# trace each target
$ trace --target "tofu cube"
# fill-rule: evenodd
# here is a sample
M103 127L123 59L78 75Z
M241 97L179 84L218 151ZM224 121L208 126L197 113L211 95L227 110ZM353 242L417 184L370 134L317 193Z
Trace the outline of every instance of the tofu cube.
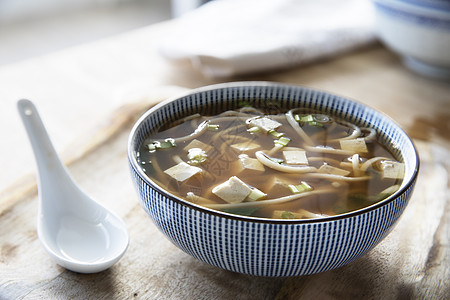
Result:
M283 151L283 155L285 160L287 164L302 165L308 165L308 160L306 156L306 151L302 150L290 150L288 151Z
M396 179L400 179L404 178L405 169L405 165L402 163L394 161L383 161L381 162L382 176L384 178Z
M261 128L264 132L268 132L276 129L282 125L282 124L267 117L257 117L259 118L254 118L249 121L249 123L251 126L255 126Z
M286 195L291 194L289 187L290 184L293 184L293 182L288 181L284 179L274 176L267 184L264 190L269 191L270 194L277 194Z
M237 177L236 176L232 176L225 182L213 188L212 192L223 200L229 203L238 203L243 202L248 195L252 192L252 189L246 184Z
M243 152L255 150L261 147L259 146L261 145L251 142L242 142L244 143L240 143L231 145L231 148L238 150L239 152Z
M330 174L342 176L346 176L350 174L350 171L342 169L326 164L323 164L318 170L318 172L328 174Z
M185 151L189 151L189 149L195 148L199 148L207 152L211 151L213 148L212 146L204 143L196 139L193 139L188 145L183 148Z
M180 163L164 171L164 173L165 173L173 178L179 182L183 182L197 174L201 173L202 169L198 167L192 166L184 162L180 162Z
M342 150L350 151L354 153L367 153L368 151L364 138L355 138L357 139L345 140L340 140L340 145Z
M264 166L258 159L249 157L249 156L245 154L241 154L236 162L237 167L237 173L241 173L245 172L246 175L253 174L259 174L265 171L265 167Z

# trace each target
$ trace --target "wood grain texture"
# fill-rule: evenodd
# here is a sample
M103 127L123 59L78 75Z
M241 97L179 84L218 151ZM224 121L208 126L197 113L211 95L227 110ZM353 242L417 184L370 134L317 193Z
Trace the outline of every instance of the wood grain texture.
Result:
M367 298L374 299L417 298L432 295L434 299L444 299L449 296L448 267L449 248L448 241L449 224L448 219L448 163L438 159L442 154L449 155L447 150L418 141L417 145L422 155L422 168L414 195L394 231L380 244L367 255L342 268L320 274L291 278L260 278L228 272L205 264L187 255L170 243L159 231L146 215L138 203L136 194L132 186L126 162L125 144L130 128L126 126L115 136L70 166L70 171L82 187L104 205L116 212L126 221L130 234L130 247L121 261L110 269L99 274L81 275L63 269L53 263L38 242L35 231L37 195L28 196L19 200L12 209L3 214L0 220L0 234L2 238L0 257L0 298L9 299L59 298L64 299L78 298L115 299L133 298L142 299L306 299L314 298L329 299ZM437 156L436 152L445 151Z
M0 149L0 162L3 171L0 182L0 299L450 299L450 195L449 191L450 151L450 84L417 76L404 68L397 57L379 45L332 59L269 74L261 74L225 80L264 80L306 85L350 97L384 112L396 121L414 138L421 160L421 168L413 197L394 230L377 247L353 263L332 271L308 276L288 278L260 278L225 271L198 261L172 245L148 218L138 202L128 169L126 157L126 143L132 123L147 108L162 99L182 91L177 86L192 88L222 81L203 78L186 64L170 65L160 59L156 50L157 41L172 30L170 23L163 23L120 36L0 69L0 97L7 100L0 102L0 134L24 161L11 161L12 151L6 147ZM130 232L130 246L123 258L109 270L97 274L83 275L68 271L56 265L41 247L36 235L37 193L33 169L28 160L33 160L24 135L7 129L20 126L13 111L13 103L25 92L42 110L44 120L74 178L86 192L122 217ZM69 103L70 111L64 108Z

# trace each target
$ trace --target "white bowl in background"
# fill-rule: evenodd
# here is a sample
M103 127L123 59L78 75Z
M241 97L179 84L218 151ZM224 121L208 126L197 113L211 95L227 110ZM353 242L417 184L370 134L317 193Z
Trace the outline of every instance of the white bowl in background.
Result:
M377 33L381 41L389 48L401 55L406 66L419 73L430 76L440 78L450 79L450 1L428 0L372 0L375 6L376 24Z

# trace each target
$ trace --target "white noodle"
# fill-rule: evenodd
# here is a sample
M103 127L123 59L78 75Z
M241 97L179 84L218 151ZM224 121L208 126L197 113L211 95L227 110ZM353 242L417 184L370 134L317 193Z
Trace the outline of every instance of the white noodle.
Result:
M323 190L318 190L300 193L278 198L248 202L235 203L223 204L208 204L204 206L206 207L215 209L234 208L250 207L255 206L266 205L279 204L303 198L314 195L328 193L334 193L333 189L325 189Z
M208 120L206 120L199 124L199 125L194 132L186 136L175 138L172 140L176 143L175 144L184 142L190 140L191 140L200 136L208 129L208 126L210 121ZM151 141L157 141L161 142L166 140L164 139L157 139Z
M363 181L368 180L372 177L368 176L350 177L348 177L340 175L331 174L323 173L308 173L303 175L312 178L319 178L331 180L344 181L351 181L349 182L356 181Z
M384 157L375 157L373 158L372 158L363 163L361 167L360 168L361 171L364 172L373 164L378 161L385 160L389 160L388 158Z
M286 114L286 118L288 122L292 127L307 144L312 145L314 144L312 140L304 131L295 119L292 113L295 110L293 109L291 110L289 110Z
M364 138L365 141L371 141L375 139L376 135L376 131L372 128L361 128L361 130L369 131L369 134L366 136Z
M312 152L326 153L331 154L336 154L345 155L349 156L354 154L354 152L340 149L330 148L325 147L311 146L305 145L305 149Z
M192 127L197 127L198 125L198 121L203 118L199 113L195 113L197 114L194 114L184 118L183 121L183 122L187 122L190 121Z
M308 161L313 162L321 162L326 163L324 162L331 164L331 165L340 166L342 162L339 161L335 159L327 157L308 157Z
M276 170L281 172L290 173L300 173L315 172L318 170L314 167L308 166L296 166L282 165L275 162L269 159L267 155L264 152L260 151L256 151L255 154L256 158L264 165L268 167Z
M353 172L354 176L358 176L360 175L359 162L359 156L358 154L354 154L352 157L352 164Z
M244 113L256 113L261 114L261 112L255 108L250 106L246 106L248 107L241 107L243 108L239 109L239 112Z
M395 185L391 186L387 188L380 192L380 194L389 194L391 195L397 191L400 187L400 185Z
M279 144L276 144L268 153L269 157L270 156L277 152L281 149L283 148L283 146Z
M179 155L175 155L171 158L175 161L174 162L178 164L184 162Z
M155 178L164 178L164 174L156 158L151 161L151 164L155 173ZM162 187L165 185L159 185ZM154 180L153 178L152 180Z
M241 112L229 110L229 111L222 112L222 113L218 115L218 117L222 117L235 116L247 116L249 115L243 112Z
M353 132L349 135L345 137L341 138L333 139L329 140L329 142L335 142L343 140L347 140L354 139L360 136L361 134L361 129L357 126L351 123L343 121L340 122L340 123L345 125L346 126L353 128Z

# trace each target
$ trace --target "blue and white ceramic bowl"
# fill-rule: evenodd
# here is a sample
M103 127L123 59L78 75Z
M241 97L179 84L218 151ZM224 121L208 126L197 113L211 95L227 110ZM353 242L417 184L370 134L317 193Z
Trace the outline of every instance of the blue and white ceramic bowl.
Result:
M194 257L209 264L231 271L260 276L294 276L312 274L337 268L355 260L377 245L392 229L407 205L414 187L419 167L418 155L412 142L405 132L388 117L364 105L336 95L303 87L261 82L243 82L216 85L193 90L183 95L161 103L148 111L137 121L130 135L128 145L128 157L132 175L142 206L160 230L177 246ZM306 107L343 118L363 126L375 128L381 139L397 157L405 162L405 178L400 189L390 197L369 207L342 215L318 219L302 220L274 220L233 215L205 208L176 197L154 183L143 171L137 162L137 152L148 133L162 125L195 113L204 111L215 112L234 108L242 101L250 101L256 106L265 106L268 100L284 108Z
M373 0L375 8L376 24L377 33L382 42L391 49L401 55L406 66L419 73L433 77L446 79L450 79L450 1L444 0Z

